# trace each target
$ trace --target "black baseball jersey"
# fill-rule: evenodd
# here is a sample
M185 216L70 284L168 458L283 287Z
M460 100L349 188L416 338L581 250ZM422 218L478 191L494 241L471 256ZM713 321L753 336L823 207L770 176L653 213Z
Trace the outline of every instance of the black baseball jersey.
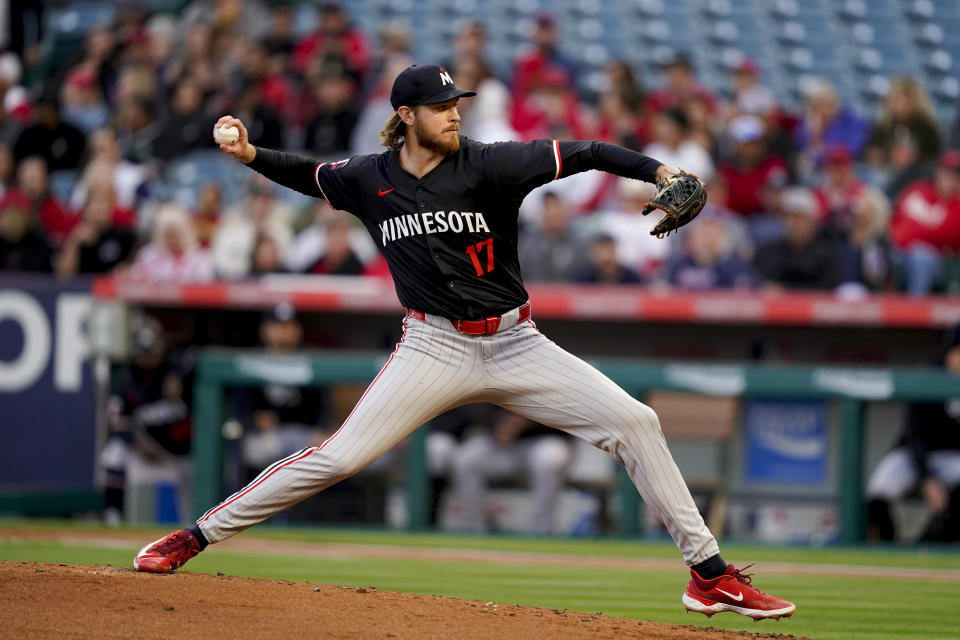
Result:
M400 302L408 308L456 319L472 320L501 314L526 302L528 297L521 278L517 247L519 206L529 191L550 181L593 168L652 182L661 163L633 151L602 142L539 140L528 143L509 142L483 144L461 136L461 147L420 179L400 167L398 150L353 157L339 162L318 164L303 157L258 148L250 167L281 184L311 196L323 197L335 209L349 211L361 220L387 260Z

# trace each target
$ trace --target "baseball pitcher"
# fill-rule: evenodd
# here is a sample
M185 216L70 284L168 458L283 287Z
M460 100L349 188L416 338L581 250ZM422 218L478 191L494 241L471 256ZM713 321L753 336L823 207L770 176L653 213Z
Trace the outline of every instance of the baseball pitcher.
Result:
M681 600L687 609L709 615L728 610L757 619L791 616L796 605L753 588L749 575L722 560L716 541L704 522L667 447L657 415L588 364L560 348L537 330L518 264L518 207L529 191L552 180L593 169L660 184L661 190L650 208L667 212L655 231L662 234L690 221L703 206L704 195L699 180L636 152L603 142L546 140L482 144L459 135L458 100L476 93L457 89L449 73L436 65L411 66L400 74L392 87L391 102L396 110L381 133L386 152L319 164L304 157L251 146L243 122L231 116L221 117L216 127L237 127L240 138L219 148L275 182L326 201L335 209L348 211L360 219L386 258L401 302L406 309L400 343L340 428L320 446L306 448L265 468L251 483L205 513L195 524L145 546L133 560L138 571L171 573L211 543L222 541L361 470L421 425L450 408L477 402L493 403L542 424L565 431L605 451L625 467L646 504L663 520L692 574Z

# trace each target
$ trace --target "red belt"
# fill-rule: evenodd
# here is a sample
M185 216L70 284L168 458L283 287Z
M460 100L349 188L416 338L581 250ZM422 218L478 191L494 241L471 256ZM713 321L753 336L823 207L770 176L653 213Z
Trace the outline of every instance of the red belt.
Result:
M491 316L480 320L450 320L453 326L458 332L468 335L490 335L497 332L500 327L503 316ZM531 306L528 302L519 308L518 324L529 319L531 315ZM408 309L408 315L409 315L424 322L425 316L424 312Z

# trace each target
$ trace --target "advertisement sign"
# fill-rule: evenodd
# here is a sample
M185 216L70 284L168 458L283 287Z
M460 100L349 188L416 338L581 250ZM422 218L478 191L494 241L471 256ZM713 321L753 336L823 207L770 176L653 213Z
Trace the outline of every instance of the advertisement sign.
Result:
M49 277L2 275L0 279L0 471L0 489L78 489L93 486L95 441L95 400L87 325L92 306L89 281L63 281Z
M821 485L826 482L827 462L827 406L823 400L749 400L745 408L746 438L746 477L748 481L781 484Z

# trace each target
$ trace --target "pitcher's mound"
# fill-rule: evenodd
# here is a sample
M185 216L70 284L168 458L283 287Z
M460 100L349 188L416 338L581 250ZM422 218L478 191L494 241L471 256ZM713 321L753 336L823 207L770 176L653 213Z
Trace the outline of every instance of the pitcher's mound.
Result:
M170 575L140 574L129 568L8 562L0 562L0 601L10 604L3 619L4 636L26 640L38 638L284 638L365 639L558 640L586 638L664 640L669 639L752 640L795 638L781 633L760 634L638 621L594 614L381 591L376 589L186 573Z

